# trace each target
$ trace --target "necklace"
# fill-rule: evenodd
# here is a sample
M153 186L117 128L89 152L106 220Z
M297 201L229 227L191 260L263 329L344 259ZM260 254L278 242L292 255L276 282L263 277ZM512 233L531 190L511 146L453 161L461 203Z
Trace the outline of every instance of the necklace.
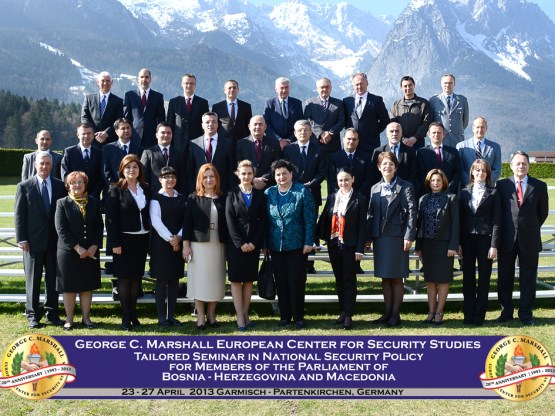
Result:
M292 186L292 183L287 190L287 191L284 192L280 191L279 186L278 187L278 191L279 195L284 196L285 196L289 193Z
M239 186L242 193L246 195L250 195L252 192L252 186L249 191L247 191L241 186Z

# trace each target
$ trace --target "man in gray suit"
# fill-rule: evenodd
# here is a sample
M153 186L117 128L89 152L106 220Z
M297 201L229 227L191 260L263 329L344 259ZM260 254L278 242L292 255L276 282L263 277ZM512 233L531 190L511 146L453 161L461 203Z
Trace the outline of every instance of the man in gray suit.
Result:
M440 122L445 128L447 134L444 140L444 145L455 148L458 142L464 141L464 131L468 125L469 119L469 109L467 99L462 95L454 93L455 81L455 77L451 74L444 74L441 79L442 93L432 96L429 101L430 105L431 121Z
M341 146L340 133L345 125L345 117L342 100L330 96L332 89L331 81L327 78L323 77L316 82L316 88L319 96L308 99L305 103L304 116L311 124L313 133L322 148L322 150L328 154L341 150Z
M51 176L58 179L61 179L61 167L62 155L50 151L52 140L51 134L46 130L40 130L35 137L35 142L37 145L37 151L25 154L23 160L22 172L21 177L21 181L24 181L36 175L35 160L37 152L42 151L46 151L50 153L52 158L52 169Z
M470 180L470 168L476 159L484 159L489 163L492 170L492 181L494 186L501 174L502 167L501 148L499 144L485 138L487 130L487 120L482 116L478 116L473 121L472 125L473 137L457 144L456 149L458 150L461 162L462 172L462 186L466 186Z
M36 329L41 327L40 321L43 313L39 305L40 297L40 289L43 270L45 274L45 309L47 322L59 326L63 325L63 321L59 318L58 301L58 293L56 289L56 263L57 235L54 225L56 201L66 195L66 190L62 181L51 176L52 166L52 157L50 153L45 151L39 151L36 156L35 163L37 174L29 179L18 184L14 208L16 240L19 247L23 252L23 259L26 281L26 312L30 329Z

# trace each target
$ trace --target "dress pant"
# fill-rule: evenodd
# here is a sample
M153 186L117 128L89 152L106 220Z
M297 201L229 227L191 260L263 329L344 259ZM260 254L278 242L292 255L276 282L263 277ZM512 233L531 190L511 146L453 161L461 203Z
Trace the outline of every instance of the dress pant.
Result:
M350 317L354 316L354 311L357 293L357 289L356 274L359 264L356 260L355 255L355 248L346 246L340 248L336 245L332 243L329 247L329 255L335 278L337 295L341 312Z
M489 250L491 246L491 236L487 235L473 234L466 233L461 235L461 244L463 255L462 263L463 275L463 291L464 301L463 305L464 321L466 323L482 324L485 318L487 307L491 274L493 261L487 258ZM476 262L478 265L478 279L476 279Z
M59 318L58 305L58 293L56 290L56 256L57 248L55 244L45 251L33 252L23 252L23 259L26 281L26 308L27 318L30 322L34 320L39 321L42 317L43 313L40 307L40 291L43 269L45 273L45 291L46 297L44 305L47 319L52 320Z
M304 309L306 282L307 278L306 270L308 255L302 253L302 249L278 252L274 251L271 252L272 260L272 264L276 285L276 289L278 297L278 302L280 310L280 319L284 321L290 321L292 318L295 322L304 321Z
M533 316L532 311L536 296L536 285L539 257L538 253L523 252L517 241L511 251L504 251L498 250L498 294L499 300L503 309L501 315L504 317L512 317L514 310L512 299L512 293L514 288L515 272L515 261L518 256L520 269L519 272L520 296L518 316L521 321L531 319Z

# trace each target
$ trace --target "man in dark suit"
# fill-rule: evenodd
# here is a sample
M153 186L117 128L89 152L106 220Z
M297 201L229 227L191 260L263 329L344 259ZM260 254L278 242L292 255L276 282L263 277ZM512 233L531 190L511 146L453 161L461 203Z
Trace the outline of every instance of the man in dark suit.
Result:
M149 69L144 68L139 71L137 79L139 89L126 92L124 98L123 117L131 122L134 130L134 135L137 135L141 148L147 148L153 146L156 142L155 134L156 126L161 122L165 121L165 116L164 99L162 94L150 88L151 78L151 73Z
M290 97L290 80L284 77L280 77L275 80L275 90L278 97L268 100L264 112L264 118L267 125L267 135L278 140L282 149L290 143L295 141L294 126L296 121L303 119L302 102L296 98Z
M519 273L520 295L518 317L525 326L533 326L534 322L532 312L536 296L536 286L539 252L542 251L541 227L549 214L547 184L528 175L529 167L529 156L520 150L511 155L510 166L514 176L500 180L497 184L497 188L501 202L500 245L498 249L498 297L503 309L496 321L502 323L513 319L514 308L512 298L515 276L515 259L519 259Z
M428 134L431 141L431 145L418 149L416 153L417 173L417 191L418 197L427 192L425 185L425 178L429 171L433 169L441 169L445 174L449 182L448 192L458 196L461 178L461 167L459 155L455 148L443 145L443 140L445 136L445 130L442 124L437 122L432 122L429 127Z
M51 151L52 140L51 135L47 130L40 130L35 137L35 142L37 145L37 151L25 154L23 160L21 179L22 182L36 175L35 161L36 155L38 151L46 151L50 153L52 157L52 169L51 176L58 179L61 179L61 165L62 155Z
M402 143L403 133L401 125L396 122L391 122L386 129L386 133L388 141L386 145L375 149L372 156L372 164L374 172L373 181L375 183L379 182L381 178L381 174L378 169L377 163L380 152L390 152L394 153L399 163L395 175L412 183L416 190L417 183L416 170L416 151L412 148Z
M183 95L172 98L169 102L167 116L167 121L171 126L173 133L173 145L176 149L180 149L186 155L190 141L202 135L203 134L202 123L202 115L209 111L209 106L207 100L195 94L196 83L196 79L195 75L187 73L182 78L181 85L183 89Z
M121 161L125 155L129 154L129 153L138 155L140 158L141 153L138 138L132 139L132 126L130 120L122 118L115 121L114 128L118 137L117 141L106 145L103 149L102 159L103 171L106 185L117 182L119 179L119 169Z
M371 94L367 91L368 85L367 75L364 73L355 73L352 78L355 95L343 98L346 128L352 127L356 129L359 135L360 144L359 149L371 155L374 149L380 146L380 135L385 129L390 120L388 112L383 101L382 97Z
M330 96L332 89L331 81L327 78L323 77L316 82L316 88L319 96L307 100L305 103L304 114L304 118L310 121L313 133L323 150L328 154L341 150L341 143L340 134L345 125L345 115L342 100Z
M201 166L207 163L212 163L216 168L220 177L220 188L223 193L227 192L235 182L234 167L234 159L233 146L231 140L221 136L218 133L218 117L216 113L208 112L203 115L202 122L204 135L192 141L189 148L187 164L188 168L188 174L189 192L194 192L195 188L196 179Z
M358 150L359 142L359 137L357 131L352 127L346 129L343 141L343 150L333 153L329 158L327 178L328 190L328 196L338 189L337 180L337 174L342 167L348 167L352 170L354 178L353 189L360 192L368 198L373 181L373 173L371 155L362 151Z
M220 102L213 105L212 112L217 115L220 125L218 131L218 135L230 139L233 145L239 140L249 135L248 125L252 116L252 109L249 103L237 99L239 91L238 81L234 80L227 80L224 85L224 92L226 96L226 100ZM204 128L204 115L203 118L203 130L206 132Z
M236 146L234 167L236 168L239 162L245 160L250 160L253 164L256 170L256 176L253 180L253 186L257 189L263 189L269 184L274 184L274 179L271 174L271 166L273 162L281 158L281 148L276 140L265 135L266 125L263 116L259 115L255 115L251 119L249 124L250 136L238 141Z
M149 183L150 187L152 193L158 192L161 188L159 177L162 168L168 166L173 167L177 172L176 176L177 182L175 187L180 193L184 193L187 188L185 175L186 169L185 161L182 152L172 146L172 140L173 136L171 126L166 121L158 124L156 131L157 144L143 151L141 158L141 162L144 167L145 180Z
M97 75L97 83L99 87L99 92L87 95L84 100L82 107L81 123L87 123L92 125L95 132L93 146L97 148L101 148L103 144L115 141L117 137L113 129L113 125L116 119L123 117L123 100L110 92L113 80L111 76L108 72L104 71Z
M29 179L18 184L14 208L16 238L18 245L23 251L23 258L26 281L26 313L30 328L36 329L41 327L40 321L43 313L39 305L40 295L40 288L43 270L45 274L45 311L47 321L55 325L63 325L63 321L59 318L58 301L58 293L56 289L56 265L57 235L54 225L54 220L57 200L65 196L66 192L63 182L51 176L52 166L52 157L48 151L38 151L35 160L35 166L37 174Z
M82 171L86 173L88 178L88 185L87 190L89 195L99 199L104 186L104 178L102 166L102 149L96 149L91 145L94 140L94 131L93 126L87 123L82 123L77 130L77 136L79 140L79 144L69 147L64 150L61 166L62 179L65 181L66 176L71 172L76 171Z

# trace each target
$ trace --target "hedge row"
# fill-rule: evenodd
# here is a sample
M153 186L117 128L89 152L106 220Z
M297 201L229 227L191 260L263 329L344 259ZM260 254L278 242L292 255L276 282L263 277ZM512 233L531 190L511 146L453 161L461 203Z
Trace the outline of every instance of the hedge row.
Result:
M23 156L23 155L33 150L29 149L0 149L0 177L13 176L20 176ZM532 163L530 167L530 175L537 178L555 178L555 163ZM508 162L503 164L502 169L502 177L506 177L512 174Z

